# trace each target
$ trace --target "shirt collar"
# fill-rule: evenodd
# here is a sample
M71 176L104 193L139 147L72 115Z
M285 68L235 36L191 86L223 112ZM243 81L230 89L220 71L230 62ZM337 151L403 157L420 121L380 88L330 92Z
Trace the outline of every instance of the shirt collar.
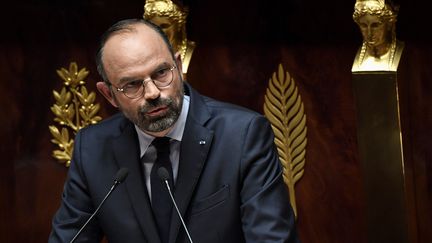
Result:
M190 97L184 94L183 98L183 102L182 109L180 115L178 119L174 125L172 130L165 137L169 137L177 141L182 141L183 134L186 122L186 120L190 104ZM135 125L135 129L137 132L139 141L140 149L140 157L142 157L155 137L152 136L142 131Z

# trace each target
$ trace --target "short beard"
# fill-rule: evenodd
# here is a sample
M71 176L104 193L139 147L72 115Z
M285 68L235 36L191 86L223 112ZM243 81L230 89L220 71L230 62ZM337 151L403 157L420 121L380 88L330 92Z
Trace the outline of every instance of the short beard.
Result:
M159 98L155 100L148 101L147 104L139 108L138 113L138 117L137 126L141 129L145 131L154 132L160 132L165 130L173 126L177 120L180 115L182 106L183 98L178 103L171 97L165 99ZM167 113L163 116L150 118L145 114L150 110L163 105L168 107Z
M159 97L153 100L148 100L146 104L138 108L136 115L132 115L128 112L124 112L125 116L141 129L142 131L155 132L160 132L168 129L174 125L180 115L182 109L183 101L183 86L174 96L166 98ZM150 110L162 106L167 106L167 113L162 116L156 117L149 117L145 114Z

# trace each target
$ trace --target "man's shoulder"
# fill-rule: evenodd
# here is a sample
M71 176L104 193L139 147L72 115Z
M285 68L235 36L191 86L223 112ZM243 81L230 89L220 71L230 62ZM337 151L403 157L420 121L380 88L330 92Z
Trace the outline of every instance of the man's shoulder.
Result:
M254 117L261 116L263 115L259 113L248 108L244 107L231 103L220 101L209 97L203 96L203 99L206 105L213 115L232 116L242 118L248 118L250 119Z
M192 111L195 115L204 111L207 110L212 118L219 117L227 117L225 118L232 117L230 118L236 117L244 119L251 119L255 117L263 117L263 115L257 112L247 108L234 104L215 99L202 94L193 89L190 85L186 84L185 86L186 92L190 95L191 99L191 103Z
M102 134L108 135L115 136L120 133L124 128L126 126L130 124L129 120L121 113L119 112L110 117L107 118L99 122L100 123L93 124L80 130L80 133L95 134L95 135L99 134L104 135Z

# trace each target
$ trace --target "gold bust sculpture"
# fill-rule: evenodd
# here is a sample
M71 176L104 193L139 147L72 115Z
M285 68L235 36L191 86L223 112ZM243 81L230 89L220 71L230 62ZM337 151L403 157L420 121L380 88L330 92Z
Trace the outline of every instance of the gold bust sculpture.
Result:
M362 46L357 53L354 63L352 71L396 71L402 52L404 44L396 39L396 33L395 28L399 6L397 6L388 0L357 0L354 9L353 18L359 27L363 38Z
M187 40L186 31L186 20L188 12L188 9L175 4L170 0L147 0L144 6L144 11L143 18L152 22L161 27L168 37L169 40L172 45L175 52L180 52L182 63L182 67L183 75L186 76L186 75L193 51L195 47L195 42Z

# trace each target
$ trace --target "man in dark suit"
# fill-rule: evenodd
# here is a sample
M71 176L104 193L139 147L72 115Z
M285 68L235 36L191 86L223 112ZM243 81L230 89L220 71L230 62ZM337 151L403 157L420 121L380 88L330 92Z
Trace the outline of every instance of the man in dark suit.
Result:
M100 123L81 130L76 136L73 158L63 193L61 205L53 220L53 226L49 242L69 242L103 199L113 181L113 177L120 168L127 167L130 174L105 203L97 215L89 224L78 238L77 242L99 242L104 235L111 242L148 242L152 243L167 242L188 242L188 237L169 198L168 190L158 192L153 186L153 168L159 165L158 159L162 156L161 148L153 142L156 138L169 137L168 147L169 163L163 166L168 167L176 202L194 242L199 243L284 242L298 242L293 215L290 205L287 190L282 178L280 165L273 141L273 134L268 122L262 115L237 106L217 101L199 94L181 79L181 61L178 53L174 54L165 35L158 27L142 19L121 21L114 25L103 35L97 60L98 70L105 82L97 82L97 88L112 105L119 108L120 113ZM168 223L161 223L163 217L156 211L169 208ZM167 197L161 202L153 202L161 196ZM162 205L168 201L168 206Z

